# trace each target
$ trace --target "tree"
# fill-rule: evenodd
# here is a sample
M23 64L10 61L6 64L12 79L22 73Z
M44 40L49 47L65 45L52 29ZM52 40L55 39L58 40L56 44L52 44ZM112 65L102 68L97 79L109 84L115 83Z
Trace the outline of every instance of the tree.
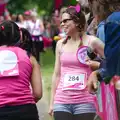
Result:
M33 8L37 8L38 12L40 13L41 11L45 11L46 14L48 14L52 12L53 9L54 11L54 4L55 0L9 0L7 7L10 12L10 13L14 13L17 14L22 13L26 10L33 9ZM74 5L76 4L76 0L63 0L63 5L66 6L70 5Z
M49 12L52 7L54 0L43 0L45 1L41 0L9 0L8 5L7 7L10 12L13 13L17 13L15 14L22 13L26 10L36 8L39 10L37 11L43 10L47 12Z

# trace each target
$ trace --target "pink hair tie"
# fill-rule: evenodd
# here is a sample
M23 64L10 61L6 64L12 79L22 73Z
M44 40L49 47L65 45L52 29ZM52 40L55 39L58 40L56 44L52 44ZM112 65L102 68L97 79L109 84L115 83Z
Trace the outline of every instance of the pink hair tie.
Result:
M1 26L1 30L4 30L4 26Z
M81 8L79 4L75 5L77 6L69 6L69 8L74 8L78 14L80 12Z

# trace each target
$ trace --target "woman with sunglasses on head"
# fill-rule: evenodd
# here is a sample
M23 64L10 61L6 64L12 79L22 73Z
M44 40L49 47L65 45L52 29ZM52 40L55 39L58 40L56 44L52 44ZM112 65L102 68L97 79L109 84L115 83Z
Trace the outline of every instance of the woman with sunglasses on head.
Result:
M104 56L104 44L97 38L96 37L87 35L85 31L86 26L86 22L84 14L81 11L80 5L75 5L77 6L71 6L66 9L62 14L61 19L61 25L63 28L67 36L66 38L61 40L57 42L56 53L56 58L54 71L52 80L52 84L51 97L49 113L50 115L54 115L55 120L93 120L96 112L95 103L94 105L94 100L96 96L89 93L86 86L87 80L91 72L99 67L99 62L94 61L89 59L87 56L87 50L89 46L92 49L97 53L102 56Z
M0 24L0 74L0 120L39 120L38 113L36 105L36 102L41 99L42 95L42 85L41 78L40 69L39 65L36 60L32 55L32 54L31 50L26 49L26 43L28 39L29 41L29 34L27 30L21 29L17 26L17 24L12 21L5 21ZM27 55L27 50L31 54ZM32 90L31 92L30 86L31 84Z

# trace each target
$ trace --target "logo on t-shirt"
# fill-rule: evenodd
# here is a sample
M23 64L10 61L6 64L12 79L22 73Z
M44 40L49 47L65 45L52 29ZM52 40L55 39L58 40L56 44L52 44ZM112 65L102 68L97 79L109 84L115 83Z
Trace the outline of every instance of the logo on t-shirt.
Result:
M7 76L5 77L12 76L18 76L19 74L18 64L18 60L17 56L13 51L9 50L1 50L0 53L0 77L2 77Z
M80 63L85 64L86 64L87 52L87 48L89 47L85 46L82 46L84 47L80 47L77 52L77 57Z

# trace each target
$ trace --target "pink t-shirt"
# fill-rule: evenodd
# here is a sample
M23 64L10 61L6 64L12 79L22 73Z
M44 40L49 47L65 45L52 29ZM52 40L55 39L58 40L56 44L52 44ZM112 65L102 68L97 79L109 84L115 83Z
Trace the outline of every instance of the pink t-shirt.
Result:
M54 99L54 103L71 104L88 103L94 103L95 97L95 96L89 93L86 86L87 81L89 74L90 76L91 70L88 65L86 65L79 62L77 57L75 53L69 52L65 52L63 49L60 56L61 69L61 73L60 80L58 84L58 85Z
M20 48L16 47L0 47L0 56L1 60L0 61L0 107L7 106L21 105L24 104L33 103L34 105L34 98L31 92L30 87L30 83L32 71L32 66L30 62L30 60L28 56L25 51Z

